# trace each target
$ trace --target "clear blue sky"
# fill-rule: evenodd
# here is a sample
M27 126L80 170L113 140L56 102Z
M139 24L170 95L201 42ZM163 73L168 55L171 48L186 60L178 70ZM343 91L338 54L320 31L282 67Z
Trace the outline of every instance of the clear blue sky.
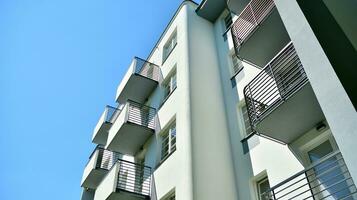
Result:
M89 156L95 145L90 142L92 131L106 104L114 104L114 100L116 89L133 56L137 56L146 58L182 0L11 0L0 0L0 142L0 200L79 200L81 191L80 182L83 170Z

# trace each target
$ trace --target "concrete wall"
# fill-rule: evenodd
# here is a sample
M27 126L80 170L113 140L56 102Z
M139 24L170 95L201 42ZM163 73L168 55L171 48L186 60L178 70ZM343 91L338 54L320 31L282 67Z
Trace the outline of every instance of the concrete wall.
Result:
M289 35L293 42L298 55L304 67L306 73L323 112L330 127L333 135L340 149L352 176L355 181L357 180L357 157L355 153L356 149L355 141L357 140L357 114L348 96L323 50L307 21L299 6L295 0L275 0L276 5Z
M235 176L230 145L229 130L227 126L227 117L225 111L225 104L222 89L222 84L220 76L218 52L217 51L213 24L197 15L193 9L189 13L188 27L189 35L188 47L189 57L190 95L191 110L192 146L193 180L194 199L202 200L219 199L232 200L238 198L236 187Z
M96 191L94 196L94 200L102 200L107 199L114 191L115 193L116 188L115 188L116 186L119 169L119 165L117 162L112 168L102 181L98 187Z
M163 78L165 81L172 71L176 69L177 79L177 88L170 96L162 106L164 89L161 85L156 89L148 100L147 104L158 109L157 121L158 125L155 136L150 139L145 146L146 149L145 164L152 167L155 171L153 175L153 180L155 181L154 188L155 199L161 199L170 192L175 190L177 199L193 200L192 184L191 131L190 105L189 90L190 86L189 73L188 50L188 13L193 11L196 5L191 2L184 2L178 10L178 11L154 49L148 60L160 66ZM174 119L176 119L176 129L177 133L176 146L177 150L156 169L156 166L159 165L161 158L161 131ZM177 45L171 53L164 63L162 63L163 47L174 31L177 33Z
M99 151L98 150L94 152L94 153L85 167L82 177L81 184L83 184L83 182L87 179L88 175L93 171L91 170L95 170L96 168L96 166L98 158Z

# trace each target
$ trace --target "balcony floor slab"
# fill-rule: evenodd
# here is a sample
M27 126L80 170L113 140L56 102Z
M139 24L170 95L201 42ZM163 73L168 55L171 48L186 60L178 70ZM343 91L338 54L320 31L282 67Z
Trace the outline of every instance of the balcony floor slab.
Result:
M263 115L261 121L257 124L256 129L259 133L263 134L288 144L292 142L309 130L316 126L320 122L324 120L324 116L313 91L311 87L310 83L306 83L298 92L285 101L277 105L271 109L270 113Z

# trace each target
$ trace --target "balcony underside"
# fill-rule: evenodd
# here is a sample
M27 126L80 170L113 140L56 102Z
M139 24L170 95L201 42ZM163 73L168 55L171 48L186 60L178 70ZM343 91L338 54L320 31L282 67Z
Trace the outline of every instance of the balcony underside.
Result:
M122 190L117 189L117 192L111 194L107 199L108 200L135 200L150 199L150 197L148 196L146 196L129 192Z
M125 102L129 99L139 103L144 103L156 87L158 84L158 82L152 79L136 74L132 74L124 87L122 91L119 91L120 93L117 99L117 102L121 103Z
M107 173L108 171L104 169L99 168L97 169L93 169L86 178L83 182L81 186L85 188L87 188L96 189L104 177Z
M103 123L100 128L95 134L92 139L92 142L97 144L104 145L106 144L108 135L108 132L112 124L107 122L103 122Z
M106 148L115 151L120 152L124 154L135 155L140 149L151 135L153 135L153 130L149 128L132 123L128 122L125 122L121 127L114 137L110 142L109 140Z
M324 120L324 116L311 87L310 83L306 83L301 89L287 100L283 102L278 103L270 108L266 111L267 113L263 115L261 121L257 123L256 127L256 131L260 133L281 141L288 144L292 142L306 132L314 127L320 122Z
M271 13L248 37L240 46L238 52L239 57L244 59L261 67L263 67L276 55L280 52L280 50L290 42L290 39L282 21L276 8L274 8Z

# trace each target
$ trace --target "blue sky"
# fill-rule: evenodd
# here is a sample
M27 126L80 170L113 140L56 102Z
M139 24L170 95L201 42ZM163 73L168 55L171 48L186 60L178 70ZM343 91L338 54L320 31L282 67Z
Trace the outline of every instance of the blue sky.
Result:
M95 145L90 142L92 131L106 104L114 104L115 90L134 55L145 59L182 0L16 0L0 0L0 148L1 152L0 167L0 200L79 200L81 191L80 181L84 167Z

